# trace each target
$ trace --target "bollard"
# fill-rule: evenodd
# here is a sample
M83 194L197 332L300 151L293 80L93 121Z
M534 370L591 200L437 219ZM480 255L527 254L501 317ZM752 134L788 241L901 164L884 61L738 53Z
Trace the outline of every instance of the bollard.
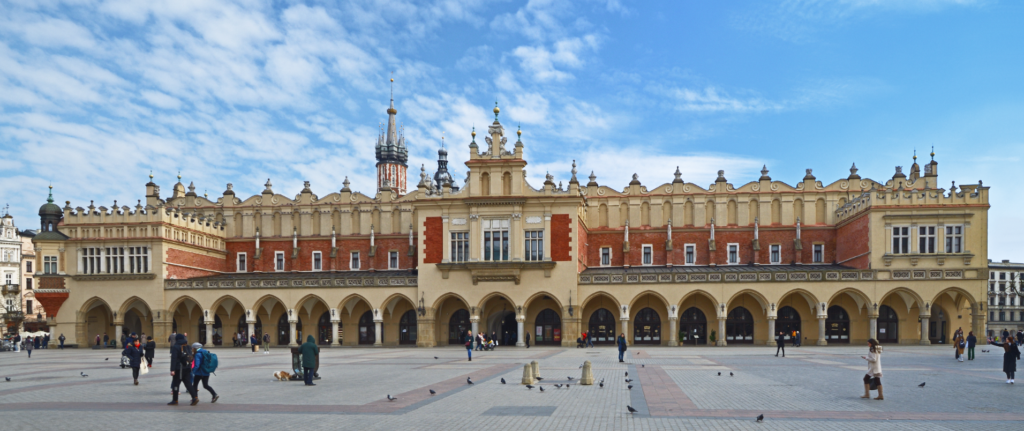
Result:
M530 364L532 368L532 372L533 376L531 376L535 379L538 377L540 377L539 372L539 365L537 361L532 361Z
M582 375L579 381L579 385L594 385L594 377L592 371L592 363L588 360L584 362L583 368Z
M535 383L535 381L533 377L533 373L532 368L530 364L524 364L524 368L523 372L522 383L520 384L527 385L531 385Z

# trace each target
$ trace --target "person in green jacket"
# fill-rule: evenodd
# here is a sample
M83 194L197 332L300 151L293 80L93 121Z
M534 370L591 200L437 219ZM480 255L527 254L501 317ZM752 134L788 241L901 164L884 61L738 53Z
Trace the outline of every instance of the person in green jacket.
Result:
M301 345L300 350L302 357L302 365L304 373L305 386L312 386L316 385L312 382L314 371L317 365L317 356L319 352L319 348L316 344L313 335L307 335L307 341Z

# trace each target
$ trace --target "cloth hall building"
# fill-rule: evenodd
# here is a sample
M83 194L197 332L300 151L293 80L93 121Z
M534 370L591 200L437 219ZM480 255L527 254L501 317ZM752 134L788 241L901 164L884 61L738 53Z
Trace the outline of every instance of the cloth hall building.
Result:
M796 183L773 180L764 168L754 181L733 185L721 171L711 184L691 182L678 169L661 179L634 177L625 187L600 184L593 172L581 182L574 161L567 189L548 180L536 186L526 181L526 145L518 131L513 144L496 114L482 143L468 142L468 177L460 188L447 170L447 151L440 150L437 174L421 172L415 188L405 189L407 146L394 124L397 112L392 101L387 129L377 141L377 192L371 196L351 191L347 178L340 190L318 195L309 183L294 197L275 192L269 179L259 196L236 196L230 183L220 198L209 199L178 182L165 197L152 178L135 206L57 206L52 197L40 209L41 229L35 237L37 298L54 334L64 333L70 344L91 345L98 333L117 338L122 331L151 334L163 345L173 330L209 344L231 346L232 334L271 334L272 344L293 345L310 333L323 345L428 346L461 345L466 330L499 334L499 341L523 345L526 332L535 344L571 346L582 331L589 331L597 343L611 344L623 332L629 343L667 346L769 344L780 330L820 345L863 342L871 336L888 343L945 343L959 326L983 335L986 323L988 187L977 184L939 188L938 163L933 160L879 181L860 177L854 165L848 177L823 184L810 171Z

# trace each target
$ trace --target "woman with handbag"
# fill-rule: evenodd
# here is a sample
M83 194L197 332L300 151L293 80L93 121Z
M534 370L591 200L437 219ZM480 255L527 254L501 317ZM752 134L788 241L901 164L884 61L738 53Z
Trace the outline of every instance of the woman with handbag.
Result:
M1016 361L1020 359L1021 353L1012 336L1007 336L1002 343L997 342L993 342L990 344L1002 347L1004 349L1003 364L1003 370L1007 377L1007 384L1014 384L1014 376L1016 369Z
M884 400L883 393L883 388L881 382L882 372L880 360L880 356L882 352L882 348L874 338L868 340L869 350L868 356L862 356L868 363L868 371L863 380L864 384L865 394L860 397L865 399L870 398L870 390L877 389L879 395L874 400Z

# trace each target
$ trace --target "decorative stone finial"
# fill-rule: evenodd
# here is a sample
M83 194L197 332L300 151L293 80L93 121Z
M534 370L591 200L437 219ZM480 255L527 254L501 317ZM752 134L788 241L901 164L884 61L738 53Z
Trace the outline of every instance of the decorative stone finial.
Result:
M350 183L348 177L346 176L343 182L343 191L350 191L349 188Z
M269 177L265 184L265 191L270 192L272 192L272 188L271 190L272 184L270 179Z
M153 172L151 169L150 172L149 176L151 183L154 177Z
M194 193L195 188L194 183L195 182L190 182L190 184L188 187L190 193Z
M718 176L716 180L716 182L725 182L727 181L725 177L724 176L724 170L719 170L718 172Z
M674 173L674 178L673 183L683 183L683 181L681 178L681 171L679 167L678 165Z
M930 155L931 157L931 161L934 161L935 152L934 151L934 146L932 146Z
M182 177L179 169L177 177L179 184L180 182Z
M595 171L592 171L589 177L589 181L588 186L592 186L590 185L596 186L598 185L596 181L596 177L597 178L594 172Z
M474 144L475 142L475 138L476 134L475 130L475 126L474 125L471 133L472 141Z
M812 169L808 168L807 170L806 168L806 174L804 178L804 180L815 180L815 178L812 173Z
M500 108L499 110L497 99L495 102L495 106L493 109L493 110L495 117L495 122L499 121L498 120L498 115L500 112Z
M546 172L545 179L546 179L545 184L550 184L554 185L553 182L553 175L552 175L548 172Z
M761 176L758 180L765 180L770 181L771 179L768 175L769 171L766 166L767 165L763 165L761 172Z

